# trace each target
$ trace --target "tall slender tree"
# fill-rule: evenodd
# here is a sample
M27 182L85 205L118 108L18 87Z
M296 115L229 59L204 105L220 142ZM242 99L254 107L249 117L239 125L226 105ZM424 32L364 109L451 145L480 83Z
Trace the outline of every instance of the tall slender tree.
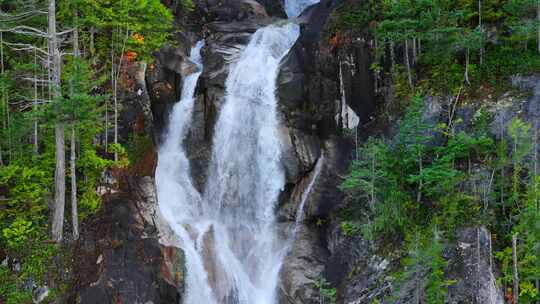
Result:
M55 186L54 209L52 224L52 237L57 242L61 242L63 235L63 225L64 219L65 197L65 142L64 125L62 119L60 102L61 96L61 57L56 27L56 5L55 0L48 0L48 33L49 43L50 71L51 78L50 82L53 101L58 103L56 107L57 111L57 119L55 127L55 162L56 166L55 173Z

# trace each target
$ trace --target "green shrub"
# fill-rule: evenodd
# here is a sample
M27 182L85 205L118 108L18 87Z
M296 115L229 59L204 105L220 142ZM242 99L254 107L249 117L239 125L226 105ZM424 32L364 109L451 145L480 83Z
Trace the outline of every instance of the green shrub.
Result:
M345 221L343 222L342 222L340 226L342 233L346 236L352 236L358 234L360 230L360 227L353 223L351 222Z
M17 248L23 245L28 239L35 230L33 226L32 222L19 218L14 221L6 228L2 229L2 235L7 244L11 248Z

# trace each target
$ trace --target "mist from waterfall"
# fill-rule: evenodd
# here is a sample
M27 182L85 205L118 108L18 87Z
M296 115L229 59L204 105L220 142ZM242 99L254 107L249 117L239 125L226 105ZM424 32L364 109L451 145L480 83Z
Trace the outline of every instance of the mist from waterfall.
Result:
M255 32L236 62L231 64L226 83L225 98L215 129L212 154L206 186L201 196L191 182L189 162L182 144L192 119L195 88L202 69L200 54L202 43L198 43L193 49L190 58L200 69L184 79L181 100L174 106L164 144L160 147L156 178L157 191L160 211L180 240L179 246L185 251L187 272L184 304L204 303L245 304L277 304L277 289L282 262L288 250L290 239L278 234L275 214L279 196L285 184L284 168L281 162L281 144L278 134L279 123L277 116L276 83L281 61L299 37L300 32L299 25L292 23L280 23L262 28ZM294 1L287 1L287 10L298 12L317 1L298 0L299 4Z

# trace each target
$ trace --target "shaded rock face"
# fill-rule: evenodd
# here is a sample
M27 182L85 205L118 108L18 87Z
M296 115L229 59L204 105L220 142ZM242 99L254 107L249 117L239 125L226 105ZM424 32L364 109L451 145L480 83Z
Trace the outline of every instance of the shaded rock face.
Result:
M155 62L148 66L146 73L147 90L151 104L151 110L153 117L153 134L157 143L161 143L161 136L163 135L173 104L181 97L182 80L184 76L190 74L196 67L188 61L189 58L188 47L186 47L187 39L184 45L178 48L174 48L166 46L154 54Z
M256 0L265 7L267 12L270 16L282 18L286 18L286 14L284 8L284 1L282 0Z
M202 1L198 3L197 8L204 16L206 22L222 21L226 21L230 22L235 21L242 21L252 19L260 19L268 16L265 7L255 0L210 0L206 1Z
M449 286L447 299L449 303L453 304L464 303L504 304L502 293L496 285L495 277L494 273L491 240L491 234L484 226L459 230L457 234L457 243L444 254L448 256L448 270L446 275L449 280L454 280L456 283Z
M318 235L318 231L306 225L302 225L298 228L296 239L291 249L291 253L285 258L284 265L281 272L281 278L279 294L280 303L294 304L298 303L315 304L319 303L319 293L314 284L319 281L324 270L325 261L328 255Z
M482 304L503 304L501 289L497 289L492 261L491 242L491 235L485 227L475 227L458 230L456 241L446 244L443 256L449 263L445 273L445 279L456 282L448 287L447 303L457 304L461 303ZM391 276L400 262L395 258L385 259L374 254L370 246L360 239L355 239L355 243L360 245L365 244L364 251L356 246L343 248L352 240L338 241L341 254L350 255L346 260L355 262L344 269L350 275L349 279L342 281L340 289L342 303L353 304L369 304L376 300L382 303L406 304L425 303L425 295L421 286L425 286L427 278L428 270L421 271L420 275L402 283L396 299L391 301L384 299L393 293L394 288Z
M351 158L351 146L337 135L341 126L336 120L336 115L342 109L335 105L341 105L342 95L340 76L340 60L337 51L324 36L328 18L338 1L322 1L306 11L299 19L303 21L301 36L288 55L284 58L278 79L278 100L284 126L284 138L288 134L288 140L284 140L284 161L290 193L283 201L279 213L279 218L286 222L295 220L295 215L302 195L306 190L307 179L315 164L323 156L325 164L310 193L304 209L305 218L299 229L289 255L284 261L281 275L282 279L280 291L281 303L320 303L320 293L316 284L329 272L343 269L331 258L333 253L325 235L324 222L331 222L330 217L342 207L344 197L338 187L349 166ZM355 102L354 108L362 118L370 117L375 104L372 84L362 83L361 88L366 88L365 98L353 99L344 98L352 109L351 100ZM351 69L346 70L349 76L343 84L346 92L350 92L360 79L352 79L352 74L359 71ZM367 82L372 81L368 76Z
M336 100L340 100L339 70L335 56L330 45L322 39L322 34L333 5L334 1L324 1L308 9L300 18L304 22L300 37L288 55L284 58L278 78L278 97L281 109L284 114L287 126L306 132L320 131L320 135L326 135L335 129L334 117Z
M327 277L338 289L339 303L370 304L376 299L384 303L415 303L425 301L424 292L417 292L417 287L425 285L428 270L418 277L404 282L398 295L398 299L392 302L383 302L384 297L393 293L394 285L391 278L400 268L398 257L391 254L385 257L377 258L377 251L360 237L348 238L339 233L339 223L332 223L326 237L330 254L326 270ZM456 232L456 240L446 244L443 256L448 263L445 273L446 279L456 282L448 287L447 303L504 303L502 292L495 282L497 272L493 263L490 232L483 226L461 229ZM454 121L454 132L473 131L476 117L483 112L491 116L493 120L486 130L492 137L499 138L503 137L509 142L513 142L507 130L513 118L519 118L532 126L529 136L532 142L540 140L534 130L540 116L540 79L537 75L513 77L513 85L522 93L505 94L495 99L488 95L488 100L482 100L472 103L456 105ZM492 186L492 170L481 164L472 164L470 169L471 177L463 187L481 199L481 204L488 204L487 189ZM455 100L451 97L443 98L427 97L426 102L426 109L422 117L431 125L448 122L449 109ZM433 137L433 144L440 144L441 137ZM345 278L346 273L351 278Z
M82 228L80 241L75 249L76 260L74 265L76 297L80 303L96 304L111 303L177 303L181 300L184 280L183 255L179 249L160 244L158 228L160 220L155 211L155 201L143 201L143 197L138 197L136 193L152 193L147 184L153 182L148 178L141 181L140 187L132 189L131 195L123 194L115 194L108 197L101 211L90 220L85 222Z
M348 105L360 117L360 124L366 124L374 119L375 105L376 98L374 84L374 78L371 66L373 62L372 55L374 48L374 41L368 37L361 37L353 39L349 39L343 43L338 52L339 67L340 67L344 93Z
M118 121L119 142L125 145L133 134L151 134L153 125L153 118L151 110L151 105L145 79L147 66L146 63L139 63L125 62L121 77L121 88L119 92L119 99L122 105ZM113 139L112 133L109 138Z
M328 221L331 215L342 207L343 195L337 186L340 181L339 176L344 174L348 166L347 152L349 147L340 139L332 137L321 143L319 161L323 162L319 175L313 177L313 171L305 173L305 177L295 184L285 203L280 207L278 215L284 227L288 227L288 231L292 231L297 224L297 233L294 237L294 242L289 254L283 263L281 274L280 303L319 303L320 296L317 284L325 275L329 268L329 258L332 252L325 237L325 225L320 223ZM296 216L302 196L306 194L307 187L314 177L312 188L307 193L307 199L305 203L303 221L297 222Z

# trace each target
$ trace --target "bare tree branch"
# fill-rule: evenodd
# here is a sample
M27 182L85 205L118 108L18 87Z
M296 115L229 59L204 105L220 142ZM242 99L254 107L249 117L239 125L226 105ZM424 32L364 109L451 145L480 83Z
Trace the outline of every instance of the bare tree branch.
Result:
M27 35L40 37L44 38L48 38L49 37L48 33L45 32L33 27L22 25L18 26L16 26L12 28L4 29L0 29L0 32L11 32L11 33Z
M35 46L35 45L23 43L15 43L5 42L4 40L3 44L12 47L13 50L20 51L29 50L33 51L36 50L45 55L48 56L48 55L47 51L41 48ZM20 47L21 48L16 48L16 47Z
M33 78L29 77L25 77L21 79L24 80L33 82L44 83L48 83L46 84L50 83L50 80L46 79Z
M46 11L38 10L31 10L33 11L29 11L18 14L10 14L0 11L0 22L12 22L21 21L40 15L46 15L47 13Z

